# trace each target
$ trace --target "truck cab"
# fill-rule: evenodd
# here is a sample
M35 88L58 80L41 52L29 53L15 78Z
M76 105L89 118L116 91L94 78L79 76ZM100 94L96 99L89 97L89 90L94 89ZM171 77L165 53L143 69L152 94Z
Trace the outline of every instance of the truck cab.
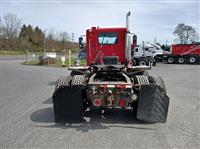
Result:
M164 50L158 45L150 43L144 43L146 44L141 44L137 45L133 50L132 48L133 57L139 58L140 57L151 57L155 59L157 61L161 61L164 54Z
M95 64L99 63L102 64L106 64L108 61L110 64L111 60L113 64L123 64L127 62L126 60L131 58L131 48L130 46L133 42L133 34L129 33L127 29L128 28L101 28L92 27L92 28L87 30L86 33L86 41L87 65Z

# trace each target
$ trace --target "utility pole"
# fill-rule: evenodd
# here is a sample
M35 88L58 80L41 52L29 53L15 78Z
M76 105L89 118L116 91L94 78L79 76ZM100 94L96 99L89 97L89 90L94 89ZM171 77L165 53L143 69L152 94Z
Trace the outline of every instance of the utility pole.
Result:
M74 33L72 33L72 43L74 40Z
M157 38L155 36L154 38L154 43L158 42L157 41Z
M168 42L168 41L167 39L166 42L166 46Z
M71 34L72 38L71 36L72 42L72 50L74 46L74 33Z
M143 40L142 45L142 52L143 50L142 56L145 56L145 44Z

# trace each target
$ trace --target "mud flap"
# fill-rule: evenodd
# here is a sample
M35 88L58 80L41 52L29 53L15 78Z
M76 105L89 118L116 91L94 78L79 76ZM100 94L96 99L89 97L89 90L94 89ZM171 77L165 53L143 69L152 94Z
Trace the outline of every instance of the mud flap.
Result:
M67 122L82 121L83 119L83 97L84 86L78 85L74 86L63 86L56 90L53 95L53 102L54 110L55 122Z
M138 100L137 118L140 120L153 123L165 123L167 119L168 110L169 104L169 98L166 94L164 90L164 89L159 86L154 84L149 84L151 85L142 86L140 90L139 101Z

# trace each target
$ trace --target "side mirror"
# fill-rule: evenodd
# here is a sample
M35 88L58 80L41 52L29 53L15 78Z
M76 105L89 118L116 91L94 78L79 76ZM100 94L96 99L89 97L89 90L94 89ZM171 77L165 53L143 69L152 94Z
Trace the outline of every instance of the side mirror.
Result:
M83 44L83 38L81 37L79 37L79 48L82 49L83 49L84 45Z
M137 36L135 35L133 35L133 44L136 45L137 45Z

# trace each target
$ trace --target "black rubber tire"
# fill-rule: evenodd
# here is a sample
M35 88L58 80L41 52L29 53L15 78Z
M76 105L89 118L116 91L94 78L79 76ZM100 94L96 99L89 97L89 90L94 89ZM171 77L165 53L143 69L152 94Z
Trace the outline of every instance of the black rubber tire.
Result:
M160 77L160 76L156 78L156 82L162 89L163 87L164 92L167 93L166 86L164 81L162 77Z
M169 64L173 64L175 61L174 57L168 57L167 60L168 65Z
M85 91L85 87L80 85L71 85L67 86L63 86L56 90L53 95L53 100L54 110L55 122L77 122L85 120L83 119L84 109L83 94Z
M55 88L55 90L53 91L55 91L62 86L68 86L72 78L71 76L60 76L56 83Z
M189 56L188 59L188 63L190 64L194 64L198 63L198 58L195 56Z
M163 88L155 84L149 84L151 85L142 86L140 90L139 97L137 113L137 118L140 120L152 123L165 123L167 119L168 110L169 104L169 98L166 94Z
M149 82L150 83L156 83L156 78L152 76L148 76Z
M76 75L81 75L83 74L79 71L74 71L76 70L72 71L71 70L70 76L74 77L72 76Z
M156 62L156 60L152 57L148 59L148 61L149 65L154 66L155 66Z
M133 58L134 62L135 60L136 65L134 66L139 66L139 58Z
M54 113L55 118L55 122L76 122L83 121L83 116L85 109L85 100L84 102L86 95L85 86L81 84L83 84L85 80L85 77L82 75L77 75L73 76L67 76L69 77L63 76L58 79L55 91L53 95Z
M74 75L71 82L71 85L84 85L85 83L85 76L83 75Z
M136 60L134 59L132 59L132 62L133 66L136 66L137 64Z
M146 59L142 58L140 59L139 60L139 66L148 65L148 61Z
M161 87L162 89L163 87L164 92L167 93L166 86L164 81L162 77L160 77L160 76L156 78L152 76L148 76L149 82L150 83L155 83Z
M185 61L184 57L178 57L177 61L179 65L180 64L184 64L185 62Z

